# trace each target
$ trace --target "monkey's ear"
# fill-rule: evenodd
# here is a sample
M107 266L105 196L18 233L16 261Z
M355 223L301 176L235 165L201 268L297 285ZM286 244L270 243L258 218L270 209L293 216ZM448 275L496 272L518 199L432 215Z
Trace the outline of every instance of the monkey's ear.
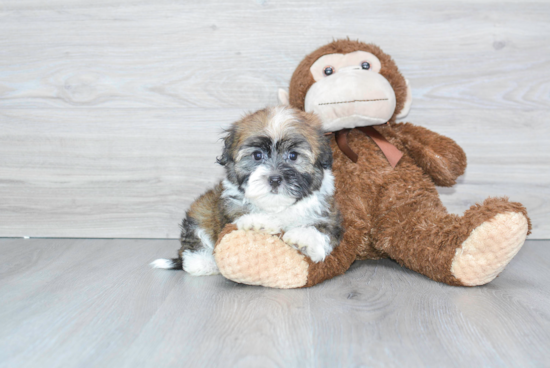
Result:
M398 119L400 119L405 118L408 114L410 110L412 102L412 93L409 82L408 80L404 80L406 81L407 89L407 94L406 98L405 103L402 109L396 117Z
M279 104L284 105L289 105L289 93L285 90L280 88L278 91L278 96Z

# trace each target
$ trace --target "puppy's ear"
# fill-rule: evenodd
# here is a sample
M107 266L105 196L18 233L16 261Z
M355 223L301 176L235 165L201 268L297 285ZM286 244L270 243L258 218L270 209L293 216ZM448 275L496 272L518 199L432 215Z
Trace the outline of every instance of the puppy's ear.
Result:
M320 133L320 141L322 142L320 148L320 152L318 160L323 168L324 169L332 169L333 159L332 151L330 145L329 140L330 142L330 138L326 136L321 132Z
M322 124L320 118L315 113L307 112L300 111L306 123L311 126L315 129L322 129Z
M322 169L331 169L333 161L332 151L330 145L330 137L325 136L322 127L321 121L317 115L313 113L307 113L301 111L301 113L304 118L305 122L315 130L319 140L320 144L320 152L316 163L321 165Z
M231 148L235 139L235 131L234 127L231 127L231 128L224 130L225 136L222 138L224 142L224 147L222 153L222 155L216 158L217 163L223 166L227 165L232 159L230 152L231 152Z

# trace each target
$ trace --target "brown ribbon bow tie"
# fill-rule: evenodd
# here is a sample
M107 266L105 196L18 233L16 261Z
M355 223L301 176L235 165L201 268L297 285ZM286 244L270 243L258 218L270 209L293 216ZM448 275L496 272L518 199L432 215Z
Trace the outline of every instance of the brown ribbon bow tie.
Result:
M366 126L364 127L355 127L359 130L370 137L375 142L386 157L391 166L394 168L404 154L389 142L377 131L371 126ZM350 147L348 143L348 136L351 130L352 129L343 129L335 133L335 138L338 146L343 153L355 163L357 162L358 156Z

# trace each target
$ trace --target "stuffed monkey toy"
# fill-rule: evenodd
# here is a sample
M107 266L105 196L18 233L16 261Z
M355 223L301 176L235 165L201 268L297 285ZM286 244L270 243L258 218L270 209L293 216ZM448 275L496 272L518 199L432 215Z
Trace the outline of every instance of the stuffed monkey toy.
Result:
M279 237L257 232L236 230L235 225L227 225L217 241L214 257L221 273L235 282L281 288L309 287L345 272L355 260L390 258L402 265L437 281L459 286L473 286L486 284L495 278L518 252L530 232L531 226L526 210L520 203L510 202L505 198L488 198L481 204L472 205L462 216L449 214L439 198L436 186L451 187L465 170L466 156L462 149L451 139L410 123L396 123L396 119L407 115L411 102L411 90L392 59L377 46L347 39L334 41L312 52L299 64L291 79L289 93L279 92L279 99L299 109L318 114L327 133L332 133L333 171L335 178L335 199L343 215L344 239L323 261L316 263L284 243Z

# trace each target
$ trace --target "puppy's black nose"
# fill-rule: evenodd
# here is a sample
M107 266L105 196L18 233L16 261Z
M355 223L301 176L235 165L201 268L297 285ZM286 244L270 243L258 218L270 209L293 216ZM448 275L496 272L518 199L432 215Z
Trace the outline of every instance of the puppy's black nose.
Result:
M283 179L282 176L278 175L274 175L269 177L269 182L272 187L278 187L281 183Z

